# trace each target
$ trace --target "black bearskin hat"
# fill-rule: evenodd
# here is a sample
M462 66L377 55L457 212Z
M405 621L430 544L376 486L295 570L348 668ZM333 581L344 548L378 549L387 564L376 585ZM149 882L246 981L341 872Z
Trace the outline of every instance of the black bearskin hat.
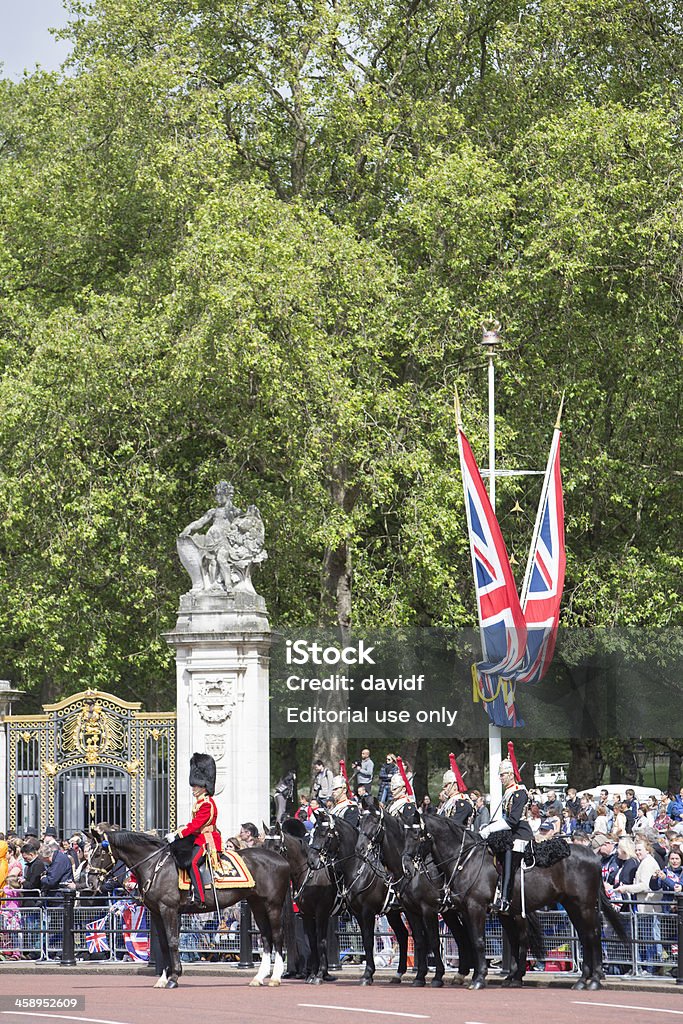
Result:
M209 796L213 796L215 791L216 775L216 766L213 756L202 753L193 753L190 763L190 767L189 786L200 786L205 788Z

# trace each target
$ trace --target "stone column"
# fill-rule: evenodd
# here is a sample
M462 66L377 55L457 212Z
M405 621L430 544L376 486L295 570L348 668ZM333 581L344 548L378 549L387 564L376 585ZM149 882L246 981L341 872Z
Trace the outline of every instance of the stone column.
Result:
M243 821L253 821L260 829L262 820L270 821L269 706L269 655L271 636L263 599L254 595L263 608L241 608L240 595L189 593L181 598L179 615L175 630L164 635L166 641L176 649L177 694L177 825L189 821L192 797L188 782L190 758L195 751L207 753L214 757L217 769L216 792L220 828L224 836L235 835Z
M264 529L258 509L252 505L244 512L232 505L233 489L225 480L216 487L216 505L182 532L178 540L178 554L192 581L192 589L181 597L176 628L163 636L176 651L177 689L177 825L184 825L190 818L192 795L188 783L190 758L195 751L210 754L216 761L216 801L219 813L219 826L224 838L236 834L242 822L253 821L260 830L262 820L270 821L269 704L269 658L271 635L264 599L253 590L251 568L265 560ZM198 532L208 526L205 535Z

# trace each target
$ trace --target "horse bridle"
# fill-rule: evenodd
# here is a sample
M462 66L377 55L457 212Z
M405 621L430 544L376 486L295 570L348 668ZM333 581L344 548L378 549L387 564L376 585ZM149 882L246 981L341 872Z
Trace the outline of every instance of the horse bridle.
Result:
M105 836L104 840L98 840L88 856L88 867L89 871L101 877L100 882L111 874L116 862L111 850L109 841ZM159 847L133 865L128 865L129 870L134 873L145 863L155 857L160 857L165 854L164 859L160 859L156 865L150 877L140 891L141 898L146 895L161 867L171 855L170 848ZM94 867L90 860L99 847L107 853L111 860L111 866L107 869Z

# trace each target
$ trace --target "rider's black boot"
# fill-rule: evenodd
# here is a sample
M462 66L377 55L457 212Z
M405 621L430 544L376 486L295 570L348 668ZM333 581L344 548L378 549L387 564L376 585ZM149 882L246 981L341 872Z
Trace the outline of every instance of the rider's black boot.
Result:
M510 849L505 851L504 858L500 897L494 902L493 909L503 914L508 914L510 911L510 904L516 870L517 867L521 861L521 856Z

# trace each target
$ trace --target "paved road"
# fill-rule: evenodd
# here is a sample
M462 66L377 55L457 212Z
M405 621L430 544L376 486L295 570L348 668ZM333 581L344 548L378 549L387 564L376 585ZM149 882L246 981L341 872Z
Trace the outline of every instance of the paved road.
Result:
M487 1024L527 1024L535 1018L551 1019L554 1024L618 1024L633 1020L641 1024L683 1023L683 992L621 991L607 988L599 992L582 993L561 988L509 990L493 987L476 993L449 986L437 990L393 986L381 981L368 988L346 979L323 986L309 986L302 982L286 982L279 988L249 989L245 977L184 977L178 990L154 990L151 977L94 975L45 976L5 975L1 988L0 1024L52 1024L81 1021L91 1024L182 1024L194 1020L211 1020L221 1024L369 1024ZM84 1010L32 1008L7 1009L8 996L61 996L82 996L86 1002Z

